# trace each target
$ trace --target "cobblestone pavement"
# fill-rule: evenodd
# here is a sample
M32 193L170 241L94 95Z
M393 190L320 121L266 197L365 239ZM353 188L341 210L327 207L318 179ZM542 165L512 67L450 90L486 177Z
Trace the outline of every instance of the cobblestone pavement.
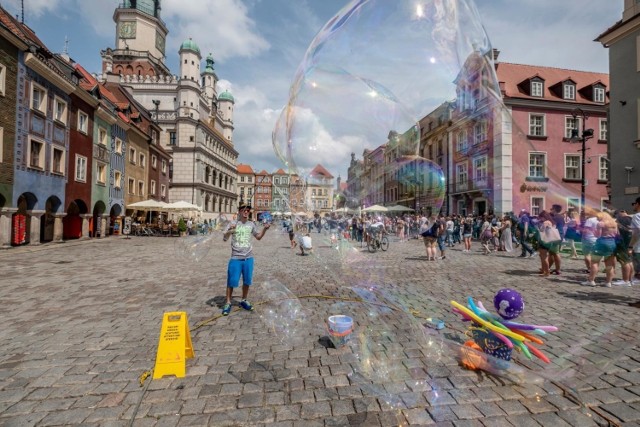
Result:
M117 238L17 248L0 252L0 299L4 321L0 336L0 426L100 425L107 426L138 426L233 426L262 425L293 426L387 426L402 425L571 426L640 424L640 353L637 349L640 311L627 303L640 298L638 288L583 288L576 283L584 277L582 261L565 259L562 276L538 277L539 261L500 253L484 256L479 250L466 254L457 247L447 251L446 260L427 261L421 241L392 242L388 251L371 254L358 248L336 250L314 233L314 255L303 257L292 251L284 234L271 230L262 241L255 242L256 268L251 296L257 310L249 313L236 306L228 317L218 317L223 298L229 247L217 234L209 251L196 250L197 263L184 249L185 238ZM520 385L502 377L466 370L458 365L452 343L464 339L465 325L450 311L450 299L465 303L467 295L490 304L495 292L504 286L519 289L527 302L523 322L558 325L560 332L549 334L543 349L553 362L549 367L516 355L522 369L530 374ZM141 374L154 366L163 312L187 311L196 358L188 359L186 377L139 381ZM355 354L353 344L336 349L326 344L324 319L342 309L356 318L355 341L373 354ZM394 308L382 307L374 301L358 302L318 297L354 297L353 289L375 288L387 295ZM442 318L448 326L440 332L426 329L436 346L425 348L416 328L429 316ZM397 309L402 305L413 315Z

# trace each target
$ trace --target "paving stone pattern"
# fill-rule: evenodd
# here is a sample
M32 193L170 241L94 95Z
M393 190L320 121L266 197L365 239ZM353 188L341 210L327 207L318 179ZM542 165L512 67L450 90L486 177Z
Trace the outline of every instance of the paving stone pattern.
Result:
M254 313L239 309L237 293L230 316L218 317L224 296L229 247L217 233L207 250L196 249L199 262L185 254L183 238L121 237L16 248L0 252L0 299L4 320L0 335L0 426L102 425L109 426L134 426L386 426L409 425L490 426L537 426L640 425L640 354L638 346L640 311L627 304L640 298L638 288L585 288L576 284L584 278L582 261L565 259L562 276L538 277L539 261L504 253L482 254L475 243L474 252L464 254L459 246L448 250L446 260L427 261L421 241L397 242L392 236L389 251L371 254L358 245L331 247L325 236L314 234L314 254L303 257L290 249L285 233L271 229L263 240L255 243L256 267L250 299L255 305ZM558 325L560 331L547 335L543 349L553 362L551 366L516 355L518 365L527 375L518 385L508 378L462 369L456 360L455 343L464 341L466 326L450 309L450 299L464 304L469 295L492 307L493 294L502 287L516 288L527 302L523 322ZM185 378L166 377L139 384L140 375L154 366L163 313L171 311L187 311L196 358L188 360ZM355 354L351 345L333 349L326 336L325 318L344 309L357 320L352 340L370 340L377 345L370 354ZM386 296L390 306L336 299L369 296L369 289ZM448 327L439 332L423 328L424 316L443 319Z

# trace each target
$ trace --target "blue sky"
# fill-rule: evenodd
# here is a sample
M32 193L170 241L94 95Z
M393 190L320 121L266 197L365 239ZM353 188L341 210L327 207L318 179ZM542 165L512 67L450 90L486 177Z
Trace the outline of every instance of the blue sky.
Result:
M236 98L234 143L240 154L239 162L251 164L256 169L274 170L282 165L275 155L271 143L271 134L280 111L287 102L291 83L297 68L314 36L348 1L337 0L163 0L162 17L170 31L167 41L167 62L173 73L177 74L177 50L182 41L191 36L198 44L204 56L211 52L216 62L215 69L221 80L221 89L229 89ZM608 51L592 40L622 17L623 0L477 0L476 4L481 20L493 46L501 51L500 61L540 65L589 71L608 72ZM101 68L100 50L115 45L115 24L111 18L119 0L25 0L25 21L52 51L61 52L68 36L70 56L91 72L99 72ZM330 156L318 158L330 171L345 177L349 158L345 153L353 149L360 158L362 150L356 144ZM0 0L1 5L15 15L20 15L20 0ZM458 27L459 33L464 34L467 29Z

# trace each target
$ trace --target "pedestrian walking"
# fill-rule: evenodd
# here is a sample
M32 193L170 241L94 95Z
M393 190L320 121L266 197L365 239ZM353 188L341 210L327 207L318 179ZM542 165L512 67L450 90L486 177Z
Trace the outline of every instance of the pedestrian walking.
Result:
M231 257L228 264L226 296L226 302L222 309L222 315L226 316L231 312L231 307L233 290L238 287L241 275L243 281L241 307L246 310L253 311L254 307L247 299L250 287L252 283L252 276L254 264L252 249L251 236L255 237L257 240L261 240L271 225L267 222L260 232L255 223L249 220L251 209L250 204L241 204L239 207L238 221L229 224L223 235L223 240L226 242L231 236Z

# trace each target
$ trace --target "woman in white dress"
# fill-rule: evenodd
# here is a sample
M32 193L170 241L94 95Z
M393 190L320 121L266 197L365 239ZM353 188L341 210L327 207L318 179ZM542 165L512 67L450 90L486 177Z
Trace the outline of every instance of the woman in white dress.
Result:
M505 216L502 222L500 238L500 246L502 250L508 252L512 252L513 250L512 238L511 229L512 225L510 220L508 216Z

